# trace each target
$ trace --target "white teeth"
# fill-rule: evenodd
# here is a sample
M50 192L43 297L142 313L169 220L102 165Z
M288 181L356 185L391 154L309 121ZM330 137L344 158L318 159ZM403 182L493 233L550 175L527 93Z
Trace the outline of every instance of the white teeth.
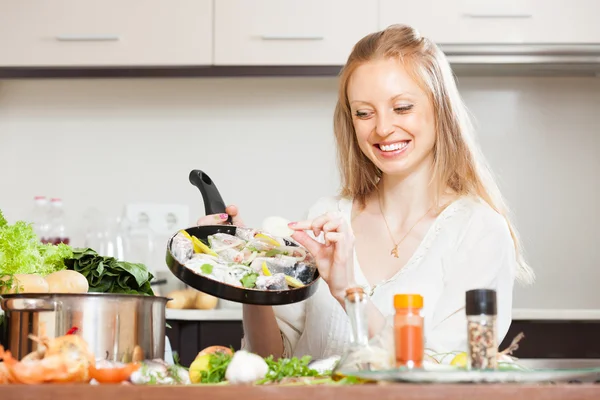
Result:
M408 141L402 141L404 142L399 142L387 145L382 145L384 144L379 145L380 149L383 151L387 152L400 150L408 145Z

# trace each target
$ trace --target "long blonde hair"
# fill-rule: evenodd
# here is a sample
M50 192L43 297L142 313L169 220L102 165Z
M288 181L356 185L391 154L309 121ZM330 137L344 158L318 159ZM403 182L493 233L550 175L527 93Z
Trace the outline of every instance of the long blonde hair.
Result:
M534 273L525 261L519 236L510 219L508 208L483 155L474 141L474 134L467 110L460 95L450 66L444 54L432 41L420 36L416 30L406 25L392 25L386 29L366 36L356 44L340 74L339 94L334 116L334 129L338 150L338 161L340 168L342 183L341 195L356 198L363 206L367 196L375 190L382 173L361 150L357 141L347 94L348 82L355 69L362 64L371 60L391 58L399 59L410 66L408 70L419 84L429 95L435 113L436 137L434 148L433 182L438 201L445 190L450 189L457 195L477 195L506 219L516 249L518 268L517 277L521 282L530 283L534 281Z

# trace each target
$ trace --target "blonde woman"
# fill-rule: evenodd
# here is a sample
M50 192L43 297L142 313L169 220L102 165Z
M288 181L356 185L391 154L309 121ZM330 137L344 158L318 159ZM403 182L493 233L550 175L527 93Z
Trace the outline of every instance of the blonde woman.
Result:
M373 336L384 326L386 317L393 315L393 296L397 293L418 293L424 296L426 347L435 352L466 351L465 291L476 288L494 288L498 297L498 340L504 339L510 325L514 281L532 282L533 273L523 259L518 235L508 216L508 210L481 154L474 143L466 109L461 99L448 63L440 48L408 26L397 25L365 37L356 44L340 76L338 104L335 111L334 126L343 189L338 197L322 198L310 209L307 220L290 224L295 238L315 256L323 282L314 296L303 302L287 306L267 307L243 305L245 348L264 356L311 356L316 359L342 354L350 339L350 325L344 309L344 289L357 284L365 288L369 296L369 331ZM232 206L226 211L241 225L236 207ZM206 216L198 222L212 223L213 216Z

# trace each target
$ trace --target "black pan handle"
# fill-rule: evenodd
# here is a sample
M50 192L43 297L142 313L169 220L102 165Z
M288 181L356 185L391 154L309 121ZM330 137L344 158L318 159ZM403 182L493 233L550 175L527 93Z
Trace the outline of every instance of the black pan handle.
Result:
M219 214L226 213L226 206L216 186L212 180L207 174L200 170L191 170L189 177L190 183L199 189L203 198L206 215ZM228 215L227 223L232 224L232 217Z

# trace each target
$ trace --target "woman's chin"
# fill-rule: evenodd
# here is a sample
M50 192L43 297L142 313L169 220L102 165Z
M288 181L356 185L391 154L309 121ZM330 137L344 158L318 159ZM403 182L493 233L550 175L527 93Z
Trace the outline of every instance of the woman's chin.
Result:
M390 160L386 161L378 160L375 164L384 175L398 177L404 177L412 174L423 169L423 168L427 169L426 165L432 165L432 159L430 164L427 157L419 162L419 161L412 158L407 158L400 160Z

